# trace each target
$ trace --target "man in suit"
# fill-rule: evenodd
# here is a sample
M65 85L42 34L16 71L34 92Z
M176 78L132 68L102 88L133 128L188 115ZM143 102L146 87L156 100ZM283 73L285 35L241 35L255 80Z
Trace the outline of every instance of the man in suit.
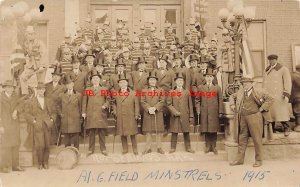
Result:
M125 63L123 58L118 58L116 66L117 73L116 74L112 74L110 78L110 87L112 92L116 92L120 89L119 84L119 76L122 76L127 77L128 81L128 85L131 89L133 88L132 77L130 74L125 71L126 64Z
M263 119L263 115L269 111L271 104L272 106L273 98L265 90L253 87L253 81L251 78L247 78L243 77L241 81L242 86L237 93L230 96L229 101L232 112L233 110L236 114L236 119L239 125L239 136L238 153L236 159L229 165L240 165L244 163L244 159L248 141L250 134L253 140L255 149L255 162L252 167L260 167L262 164L262 147Z
M296 68L296 73L295 71L292 75L292 86L291 97L291 101L293 108L293 110L296 121L295 123L296 125L294 129L296 132L300 132L300 65L297 65Z
M100 94L103 92L108 92L108 88L105 87L100 84L101 77L96 70L93 70L90 77L92 85L85 90L93 90L95 96L84 96L82 103L82 117L87 119L85 129L89 130L89 151L88 155L94 154L95 148L95 137L98 133L101 153L106 156L108 155L106 151L105 140L105 134L108 127L107 116L107 110L109 107L109 99L110 97L104 94Z
M27 120L31 123L33 130L33 144L37 153L38 167L39 170L43 168L48 170L49 166L48 163L50 147L50 129L53 128L54 122L56 120L56 116L54 108L49 99L44 97L46 87L43 83L39 83L37 89L37 96L31 99L30 105L28 107L27 116Z
M58 104L58 96L65 91L65 86L61 84L62 69L60 66L56 66L56 67L53 73L52 74L52 81L46 84L45 98L49 98L49 99L53 105L53 107L56 107ZM50 131L50 144L52 145L57 143L58 133L59 135L59 130L61 123L61 119L58 117L57 117L53 128Z
M93 50L89 50L84 59L85 59L86 64L81 66L80 69L85 72L87 73L91 71L93 68L94 70L94 66L95 56L92 51Z
M284 129L284 135L287 136L290 134L291 130L287 122L290 120L289 99L290 99L292 84L291 76L288 68L282 65L278 61L278 55L269 55L268 58L270 65L266 68L264 77L263 86L274 98L274 102L270 109L270 113L273 130L275 130L275 123L280 122Z
M146 148L143 154L146 154L152 152L151 148L152 140L152 133L155 133L155 137L157 146L157 152L161 154L165 154L162 148L161 137L162 139L162 133L164 132L163 113L163 108L165 104L165 98L164 94L160 95L159 93L164 91L161 88L157 87L157 81L158 79L155 72L150 72L148 78L147 77L148 83L148 87L143 89L143 90L146 94L141 97L141 103L143 110L143 126L142 130L146 135ZM155 92L157 92L157 95L155 95Z
M217 133L220 129L219 118L223 117L222 116L223 110L223 104L222 93L221 88L217 85L213 83L214 75L213 71L214 70L210 69L205 76L206 83L204 85L200 85L196 93L194 93L195 97L195 105L197 113L201 120L200 125L201 133L205 133L205 141L206 145L205 154L211 151L215 154L219 154L216 148L217 137Z
M138 57L138 60L136 64L137 70L132 72L133 86L135 90L136 91L140 92L146 86L147 82L147 75L148 73L145 68L146 68L146 63L145 58L141 57Z
M69 77L65 77L65 82L67 89L59 95L58 100L58 113L61 119L61 126L60 131L64 136L64 143L66 147L69 146L74 145L78 150L79 148L79 134L81 131L81 125L80 127L81 119L81 94L75 91L74 88L74 84L73 80Z
M16 171L24 171L24 169L20 167L19 162L19 156L20 134L20 128L18 118L18 113L20 104L19 102L19 98L14 92L15 86L11 80L7 80L2 85L5 90L1 93L0 110L1 115L0 118L0 146L1 152L0 156L1 160L0 165L0 173L7 173L11 171L9 170Z
M175 79L176 88L173 88L175 89L170 91L173 92L178 93L174 96L168 96L167 99L167 105L171 115L170 132L172 133L171 140L171 149L169 153L174 153L176 149L177 139L178 133L183 133L184 139L185 149L186 151L191 153L195 153L195 151L191 149L189 130L190 123L192 124L194 119L193 118L193 109L192 102L190 94L190 92L183 87L184 85L184 78L182 74L178 73L177 72Z
M118 95L114 98L115 102L112 113L117 117L116 135L117 134L121 136L121 138L123 151L122 154L124 154L128 153L128 146L127 137L130 136L134 155L138 155L137 146L136 135L138 132L137 120L139 119L140 113L140 106L139 102L138 97L136 97L134 92L128 86L128 84L129 80L122 74L123 75L119 75L119 79L118 81L120 89L118 91Z

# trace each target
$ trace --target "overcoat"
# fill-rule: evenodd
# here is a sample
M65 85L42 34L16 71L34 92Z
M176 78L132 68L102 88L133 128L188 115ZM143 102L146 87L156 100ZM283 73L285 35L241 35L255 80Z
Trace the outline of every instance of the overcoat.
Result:
M284 95L290 98L291 91L292 85L291 77L288 68L285 67L278 63L277 64L277 65L273 68L269 66L266 70L263 83L263 87L271 94L274 99L274 101L271 107L270 106L270 111L271 121L281 122L282 121L289 121L290 119L290 111L289 109L290 105L286 102L282 96Z
M86 80L87 82L86 78L87 72L79 70L79 73L76 75L73 70L71 71L69 71L66 76L70 76L70 77L74 82L74 89L75 91L80 93L81 95L86 87Z
M119 90L120 90L119 83L118 85L119 75L117 74L111 74L110 79L110 86L111 92L115 92ZM133 88L133 82L131 74L127 73L125 73L126 77L128 80L128 86L129 88Z
M171 114L170 131L170 132L174 133L189 132L190 120L190 118L193 118L193 108L190 93L188 90L182 89L181 94L174 96L168 96L167 99L167 106ZM170 92L181 92L176 88L175 90L171 90ZM176 112L180 112L180 116L179 117L175 117Z
M139 92L142 91L142 90L147 84L147 80L148 74L147 72L143 72L140 76L140 72L138 71L133 71L132 74L133 84L134 90L139 91Z
M117 117L117 121L116 134L123 136L134 135L138 133L138 129L137 122L135 118L135 117L139 116L140 112L140 106L139 101L137 96L136 98L134 91L130 89L129 89L125 92L129 94L127 96L121 95L114 97L115 104L113 106L113 111L116 113Z
M155 88L152 92L152 88L147 88L142 90L144 91L142 92L146 92L146 95L141 97L141 104L144 112L143 113L143 124L142 128L143 132L148 133L148 132L153 133L160 133L164 132L163 110L163 108L165 104L165 98L164 94L160 95L159 93L164 91L160 88ZM154 115L149 113L148 111L150 107L155 107L156 109L155 113L156 117L156 120ZM158 92L158 96L154 95L154 92Z
M172 86L173 81L175 77L174 71L171 69L167 69L169 70L165 70L163 74L161 70L155 70L155 71L157 74L158 79L157 83L158 87L162 88L165 92L169 91L173 89Z
M299 116L300 114L300 72L294 72L292 75L292 88L291 97L291 101L293 105L293 111L296 116Z
M200 126L201 132L205 133L206 132L218 132L220 129L219 118L219 114L223 114L223 104L222 93L221 88L217 85L212 84L209 88L207 84L203 84L205 85L200 85L198 88L198 93L195 99L197 113L200 113L200 121L201 125ZM201 91L205 93L205 95L201 95ZM210 94L210 96L207 95Z
M109 104L109 96L104 95L106 94L101 95L100 93L102 90L107 93L108 89L106 87L98 86L98 89L92 86L85 89L88 90L93 90L95 94L94 96L83 96L82 103L82 113L86 113L87 117L86 124L86 129L99 128L106 128L108 127L107 116L107 110L102 109L102 106L105 106L108 110Z
M1 94L0 108L1 116L0 127L4 127L4 134L0 135L1 137L0 146L4 147L8 147L19 146L20 144L20 132L19 119L14 120L12 117L14 110L18 110L18 108L20 105L18 96L13 94L13 95L9 97L5 94L4 90Z
M60 131L63 133L77 133L81 131L80 121L81 117L81 94L73 90L73 92L70 97L68 94L68 90L65 91L59 95L59 99L58 103L59 103L58 113L61 117L61 127Z

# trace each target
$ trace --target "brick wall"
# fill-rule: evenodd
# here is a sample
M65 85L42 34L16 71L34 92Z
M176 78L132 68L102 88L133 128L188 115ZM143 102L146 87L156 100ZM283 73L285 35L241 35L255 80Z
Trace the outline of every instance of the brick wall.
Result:
M275 53L279 55L279 61L283 64L291 70L292 70L292 56L291 43L300 43L300 14L299 3L296 1L289 1L269 0L244 0L244 4L250 6L256 6L256 19L266 19L267 46L267 54ZM207 36L210 38L217 29L216 30L217 25L222 25L218 18L218 10L226 6L227 1L223 0L209 0L208 11L208 23L207 28L208 32L211 36Z

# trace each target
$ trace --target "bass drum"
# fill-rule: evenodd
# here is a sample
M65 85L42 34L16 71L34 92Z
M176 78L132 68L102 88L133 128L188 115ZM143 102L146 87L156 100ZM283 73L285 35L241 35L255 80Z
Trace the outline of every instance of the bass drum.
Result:
M58 153L56 158L57 160L57 164L59 169L64 169L62 170L69 169L73 169L78 163L80 158L80 154L78 149L72 146L67 146L69 147L64 148Z

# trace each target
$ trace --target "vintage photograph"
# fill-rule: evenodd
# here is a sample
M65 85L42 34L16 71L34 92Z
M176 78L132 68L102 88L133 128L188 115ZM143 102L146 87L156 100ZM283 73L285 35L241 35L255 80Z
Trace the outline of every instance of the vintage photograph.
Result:
M127 186L132 187L161 186L254 187L300 187L300 0L0 0L0 187L32 187Z

